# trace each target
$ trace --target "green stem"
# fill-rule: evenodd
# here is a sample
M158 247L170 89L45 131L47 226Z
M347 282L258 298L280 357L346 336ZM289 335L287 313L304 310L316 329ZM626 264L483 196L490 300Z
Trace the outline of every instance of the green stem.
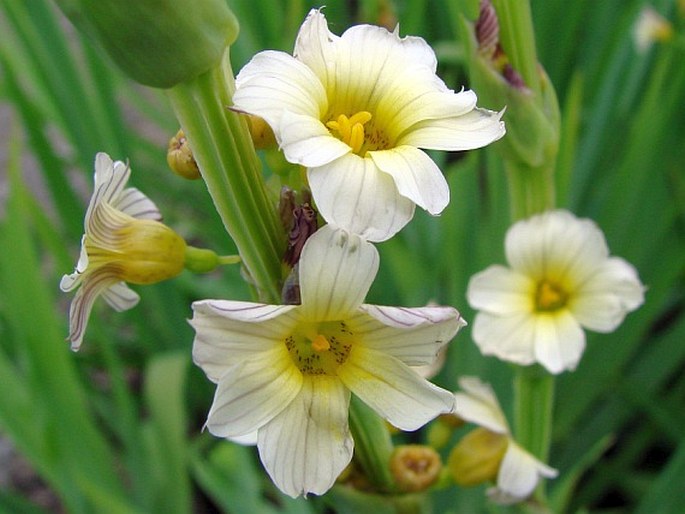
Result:
M504 162L508 180L511 215L512 222L520 220L553 208L555 203L554 163L546 163L539 167L531 167L524 164L507 159Z
M538 62L535 43L535 36L532 19L532 15L529 0L491 0L498 16L500 31L499 35L501 44L513 67L522 77L527 87L537 94L541 93L540 81L538 70Z
M384 493L391 492L395 489L394 482L390 469L390 461L393 450L393 446L390 435L384 420L358 398L353 395L350 404L350 426L355 444L355 456L364 471L366 476L373 484L378 491Z
M228 109L235 87L227 50L223 63L191 80L178 84L167 91L177 117L187 137L211 197L227 231L234 241L245 266L257 289L260 300L275 303L280 301L281 260L285 242L285 236L278 220L275 204L269 200L261 171L261 166L253 146L245 120Z

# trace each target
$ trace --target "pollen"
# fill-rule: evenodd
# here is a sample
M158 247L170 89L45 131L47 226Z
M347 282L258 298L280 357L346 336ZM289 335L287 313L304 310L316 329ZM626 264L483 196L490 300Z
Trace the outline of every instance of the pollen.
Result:
M539 311L554 311L559 309L566 305L568 299L568 295L562 287L555 283L548 280L542 280L537 287L535 301L536 309Z
M340 114L335 120L327 121L326 126L333 132L337 132L339 139L350 147L353 153L360 154L366 138L364 125L371 120L372 114L367 111L360 111L348 118L345 114Z
M320 334L317 334L312 341L312 349L317 352L321 353L329 350L332 347L326 337Z

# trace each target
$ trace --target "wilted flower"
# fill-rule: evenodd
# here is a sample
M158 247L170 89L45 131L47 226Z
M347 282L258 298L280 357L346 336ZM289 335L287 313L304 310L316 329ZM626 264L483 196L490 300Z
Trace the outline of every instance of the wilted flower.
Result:
M293 497L309 493L321 494L328 490L352 457L353 443L348 426L348 409L351 391L392 424L403 430L415 430L439 414L452 411L454 396L422 378L408 366L431 363L440 348L450 340L464 323L457 311L449 307L402 308L369 305L362 302L377 272L379 255L373 246L356 235L327 225L313 234L306 242L299 262L301 305L272 305L235 301L209 300L193 303L194 316L191 322L196 331L193 352L194 360L218 386L206 426L212 434L245 443L257 443L261 460L275 484L285 493Z
M451 452L448 465L456 482L465 485L474 485L489 480L495 481L496 486L488 490L488 497L499 503L514 503L525 499L531 494L541 477L552 478L557 477L557 471L541 462L514 441L503 412L491 387L475 377L463 377L458 381L463 392L455 392L456 407L455 415L464 420L478 425L482 427L469 434L459 442Z
M242 69L236 80L237 89L233 98L235 109L262 117L270 125L287 160L307 168L309 184L319 211L326 221L351 231L371 241L383 241L395 234L412 218L415 204L434 214L439 214L449 202L449 189L441 171L421 148L441 150L464 150L482 147L502 137L506 133L499 113L476 108L476 95L471 91L453 92L435 75L437 63L434 52L421 37L404 37L380 27L365 25L352 27L339 36L330 33L324 14L312 9L300 29L293 56L278 51L265 51L258 54Z
M82 239L80 256L74 273L63 276L60 285L61 290L67 292L80 286L71 304L69 317L70 325L69 341L73 350L78 350L81 344L91 309L97 297L101 295L111 307L118 311L130 309L139 302L139 296L127 286L125 282L137 284L152 284L175 276L184 269L186 246L185 241L167 226L159 222L161 215L154 203L136 188L124 188L130 174L130 167L120 161L113 162L106 153L97 153L95 161L94 192L87 210L84 223L85 233Z
M600 332L610 332L616 329L627 314L643 304L644 288L634 267L622 259L610 256L603 232L590 220L577 218L569 211L555 210L518 222L506 234L505 249L510 269L496 264L471 277L467 293L468 300L472 307L479 310L474 322L473 337L482 353L522 365L538 362L553 373L575 368L585 348L584 328Z

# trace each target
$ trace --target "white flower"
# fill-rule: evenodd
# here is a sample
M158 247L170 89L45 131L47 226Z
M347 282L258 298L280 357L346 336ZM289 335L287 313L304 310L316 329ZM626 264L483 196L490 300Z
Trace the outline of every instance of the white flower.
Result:
M473 338L483 354L524 365L538 362L552 373L575 369L585 347L584 328L600 332L610 332L616 329L627 314L643 304L644 288L634 267L619 257L610 257L605 239L600 229L590 220L577 218L568 211L558 209L515 223L506 234L505 249L510 268L495 265L473 276L468 286L467 297L472 307L479 310L474 323Z
M633 36L634 42L639 53L645 53L655 41L666 41L673 37L673 28L670 22L650 6L644 6L640 12L633 29Z
M456 402L455 415L467 421L481 426L491 432L505 436L507 440L507 447L497 473L496 487L488 489L488 496L498 503L508 504L518 502L528 497L533 491L541 478L553 478L557 477L557 471L541 462L516 443L513 438L505 417L494 393L490 386L482 382L476 377L463 377L458 381L463 392L455 392L455 398Z
M377 272L379 255L373 245L353 234L326 225L307 240L299 264L302 305L271 305L234 301L210 300L195 302L192 324L196 331L193 359L218 386L206 425L212 434L246 444L256 441L262 462L275 484L285 493L294 497L306 493L322 494L328 490L352 457L353 443L348 426L348 409L351 391L392 424L403 430L415 430L439 414L452 411L454 399L452 394L429 383L408 367L432 362L438 350L450 340L464 323L457 311L449 307L402 308L369 305L362 302Z
M310 187L319 211L326 221L360 235L369 241L382 241L391 237L412 218L415 204L434 214L439 214L449 202L449 188L439 168L421 148L441 150L464 150L482 147L502 137L505 129L499 113L476 108L476 95L471 91L453 92L435 75L437 63L434 52L421 37L404 37L380 27L365 25L354 26L338 37L329 31L324 14L312 9L301 27L295 44L294 57L282 52L266 51L257 54L237 75L234 109L264 118L271 127L287 160L306 167Z
M86 212L80 255L74 273L63 276L60 285L61 290L67 292L80 286L71 304L69 317L70 331L68 338L73 350L78 350L81 344L91 309L97 297L101 295L111 307L118 311L130 309L138 303L140 297L124 283L151 284L177 275L183 268L186 245L183 239L168 227L159 222L161 215L154 203L136 188L125 188L130 174L130 167L120 161L113 162L106 153L97 153L95 161L94 192Z

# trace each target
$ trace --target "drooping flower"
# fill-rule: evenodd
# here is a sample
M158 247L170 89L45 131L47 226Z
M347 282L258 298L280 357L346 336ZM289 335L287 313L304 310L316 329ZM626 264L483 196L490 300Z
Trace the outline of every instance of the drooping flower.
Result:
M488 489L487 495L498 503L506 504L519 502L527 498L532 492L541 478L553 478L557 476L557 471L541 462L515 442L512 436L504 414L491 387L475 377L463 377L458 381L462 391L455 393L456 404L455 415L464 420L481 426L463 438L451 452L448 463L454 479L462 485L474 485L490 480L495 482L495 487Z
M306 242L299 262L301 305L269 305L236 301L206 300L193 303L194 316L191 322L196 331L193 359L218 386L206 425L212 434L245 443L257 443L261 460L275 484L285 493L294 497L306 493L324 494L352 458L353 443L348 426L348 410L351 392L395 426L404 430L415 430L439 414L452 411L454 396L420 377L409 366L429 363L465 322L452 307L401 308L362 304L377 271L379 255L373 245L354 234L327 225L313 234Z
M524 365L537 362L553 373L575 369L585 347L584 328L600 332L611 332L619 326L628 312L635 310L644 302L644 288L634 267L621 258L610 256L603 232L590 220L577 218L569 211L557 210L547 212L516 223L506 232L505 249L510 268L498 265L492 266L472 277L468 286L467 297L472 307L479 310L474 322L473 337L483 354Z
M287 160L306 167L310 187L319 211L326 221L360 235L369 241L383 241L395 234L412 218L415 204L434 214L439 214L449 202L449 188L439 168L422 149L465 150L482 147L502 137L505 131L500 113L476 108L476 95L471 91L453 92L436 75L436 56L428 44L420 37L404 37L380 27L365 25L354 26L338 36L329 32L325 16L318 10L311 10L301 27L295 45L294 56L273 50L258 53L242 70L235 81L234 109L262 117L270 125Z
M71 304L69 316L70 332L68 338L73 350L78 350L81 344L91 309L97 297L102 296L111 307L118 311L130 309L138 303L140 297L125 284L151 284L176 276L184 267L186 242L171 229L160 222L161 215L154 203L136 188L125 188L130 174L130 167L120 161L113 162L106 153L97 153L95 161L94 192L86 212L80 254L74 273L63 276L59 286L64 293L79 288Z

